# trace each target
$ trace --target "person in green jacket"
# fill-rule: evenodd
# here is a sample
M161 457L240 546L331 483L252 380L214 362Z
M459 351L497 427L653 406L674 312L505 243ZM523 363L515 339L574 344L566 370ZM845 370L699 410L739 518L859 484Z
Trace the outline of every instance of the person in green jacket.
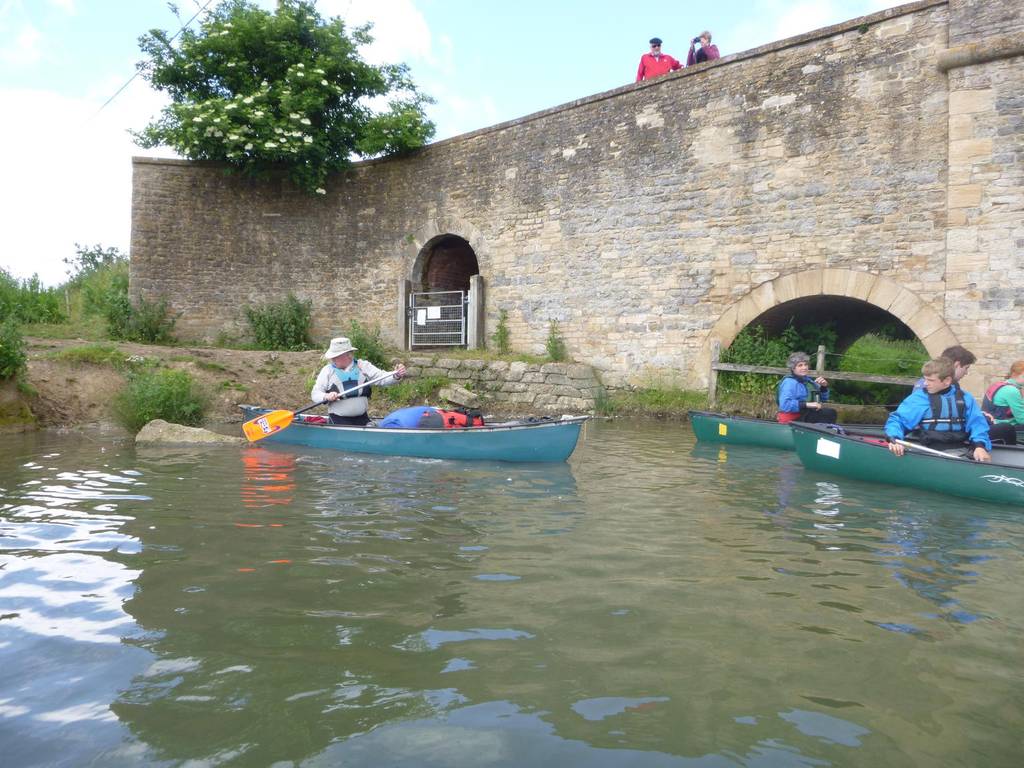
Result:
M1024 386L1024 360L1019 360L1013 363L1005 380L996 383L989 387L983 400L983 410L994 418L994 424L1009 424L1015 427L1024 426L1024 396L1021 391Z

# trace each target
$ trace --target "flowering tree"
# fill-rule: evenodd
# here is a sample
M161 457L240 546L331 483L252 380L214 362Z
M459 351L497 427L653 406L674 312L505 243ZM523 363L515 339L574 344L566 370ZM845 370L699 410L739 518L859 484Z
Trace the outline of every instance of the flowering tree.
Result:
M279 0L276 12L264 11L246 0L226 0L204 17L197 32L186 28L177 47L166 31L152 30L140 38L139 45L148 58L138 65L154 88L168 93L174 102L134 138L143 147L170 146L189 159L222 161L252 176L282 168L300 188L323 195L326 176L347 166L352 155L367 157L400 153L426 144L435 130L422 111L430 99L417 91L404 64L375 66L362 61L357 47L372 42L368 25L348 31L340 19L325 20L317 13L313 0ZM372 99L390 98L388 112L374 111L368 102Z

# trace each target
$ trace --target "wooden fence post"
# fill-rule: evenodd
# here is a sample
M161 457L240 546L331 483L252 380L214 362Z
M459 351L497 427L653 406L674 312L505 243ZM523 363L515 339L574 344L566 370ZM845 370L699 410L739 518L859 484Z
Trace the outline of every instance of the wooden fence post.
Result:
M825 361L826 349L824 345L818 345L816 367L815 372L817 376L821 376L825 369Z
M715 409L717 392L717 382L718 372L715 366L719 363L720 353L720 341L714 338L711 343L711 363L709 373L708 398L709 408Z

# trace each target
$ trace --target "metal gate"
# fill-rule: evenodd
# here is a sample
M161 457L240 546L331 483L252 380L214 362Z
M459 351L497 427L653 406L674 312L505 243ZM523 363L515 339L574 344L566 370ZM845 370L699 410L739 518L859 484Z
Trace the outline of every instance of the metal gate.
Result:
M468 294L464 291L414 293L410 294L410 304L408 314L410 347L465 346L467 341L467 312Z

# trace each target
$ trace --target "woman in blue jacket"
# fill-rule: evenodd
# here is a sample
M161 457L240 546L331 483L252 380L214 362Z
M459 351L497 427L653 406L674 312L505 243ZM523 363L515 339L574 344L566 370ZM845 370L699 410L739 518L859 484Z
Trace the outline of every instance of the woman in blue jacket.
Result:
M827 402L829 397L828 382L822 377L810 378L809 373L809 358L807 354L799 351L791 354L786 363L791 372L780 381L777 390L778 411L777 422L784 423L799 421L813 423L836 423L837 413L834 408L823 407L822 403Z

